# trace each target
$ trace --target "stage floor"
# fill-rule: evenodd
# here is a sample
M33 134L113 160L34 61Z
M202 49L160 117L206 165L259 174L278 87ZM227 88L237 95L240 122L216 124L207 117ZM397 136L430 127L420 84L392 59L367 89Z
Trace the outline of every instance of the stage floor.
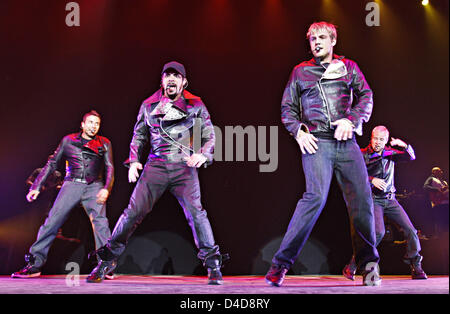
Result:
M38 278L28 279L13 279L8 276L0 276L0 294L187 294L191 295L240 294L259 294L263 295L272 294L449 294L449 276L429 276L429 280L411 280L409 276L382 276L383 281L380 287L368 287L362 286L362 277L358 275L355 281L351 281L339 276L325 276L321 275L313 276L287 276L282 287L271 287L266 284L263 276L224 276L224 285L218 286L206 285L207 277L191 276L141 276L119 275L113 280L106 280L101 283L85 283L86 275L81 275L77 278L73 276L57 275L46 275Z

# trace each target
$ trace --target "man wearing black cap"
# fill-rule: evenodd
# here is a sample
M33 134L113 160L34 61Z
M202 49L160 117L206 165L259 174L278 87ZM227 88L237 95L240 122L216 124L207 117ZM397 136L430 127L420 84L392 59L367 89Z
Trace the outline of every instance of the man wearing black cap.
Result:
M185 90L187 85L186 72L183 65L173 61L164 65L161 78L161 89L144 101L140 108L131 143L129 158L125 163L129 168L129 182L137 182L128 206L119 219L107 244L96 252L100 261L97 266L87 278L87 282L101 282L116 266L118 257L122 254L131 235L163 193L168 190L176 197L183 209L194 236L195 244L199 250L198 257L208 271L209 284L222 284L222 276L220 269L225 256L221 255L215 242L209 220L200 200L200 189L197 168L212 162L215 139L214 129L208 112L201 99ZM147 142L150 142L151 149L145 166L142 165L142 150ZM139 170L143 171L139 178Z

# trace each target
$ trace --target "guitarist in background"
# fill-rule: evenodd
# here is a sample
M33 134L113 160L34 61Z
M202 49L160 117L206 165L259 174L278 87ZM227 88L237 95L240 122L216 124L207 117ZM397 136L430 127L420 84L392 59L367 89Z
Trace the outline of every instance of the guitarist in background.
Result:
M446 224L446 228L448 232L448 222L449 200L449 187L447 182L443 178L443 171L438 167L434 167L431 172L431 176L427 178L425 182L423 187L425 191L426 191L431 202L432 210L432 214L434 222L436 237L442 231L444 231L444 224Z
M438 167L433 167L431 175L424 184L424 189L428 194L433 208L437 206L444 205L448 206L449 202L449 187L447 182L443 180L443 171Z

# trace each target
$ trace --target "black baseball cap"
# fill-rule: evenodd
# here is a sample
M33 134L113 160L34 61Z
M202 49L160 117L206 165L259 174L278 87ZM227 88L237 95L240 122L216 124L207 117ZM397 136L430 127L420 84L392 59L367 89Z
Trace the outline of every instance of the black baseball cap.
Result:
M165 64L161 73L162 76L166 71L170 70L168 69L173 69L184 77L186 77L186 71L184 65L180 63L175 61L172 61Z

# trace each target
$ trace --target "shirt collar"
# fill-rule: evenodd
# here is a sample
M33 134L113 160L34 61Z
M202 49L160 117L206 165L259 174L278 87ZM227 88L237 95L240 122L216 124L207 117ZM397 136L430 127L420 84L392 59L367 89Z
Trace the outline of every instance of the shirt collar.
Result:
M93 151L98 154L99 154L99 149L102 145L102 144L98 135L94 135L96 136L91 140L90 140L85 144L82 146L89 149ZM77 134L77 138L80 142L81 144L82 137L82 133L81 131Z
M371 145L369 145L367 149L367 151L369 155L371 158L378 157L385 157L393 155L393 151L391 147L385 146L385 147L381 153L378 153L374 151Z
M320 58L313 57L311 60L314 61L312 62L318 65L321 65L320 60ZM341 60L344 59L344 56L336 55L338 54L333 54L333 59Z

